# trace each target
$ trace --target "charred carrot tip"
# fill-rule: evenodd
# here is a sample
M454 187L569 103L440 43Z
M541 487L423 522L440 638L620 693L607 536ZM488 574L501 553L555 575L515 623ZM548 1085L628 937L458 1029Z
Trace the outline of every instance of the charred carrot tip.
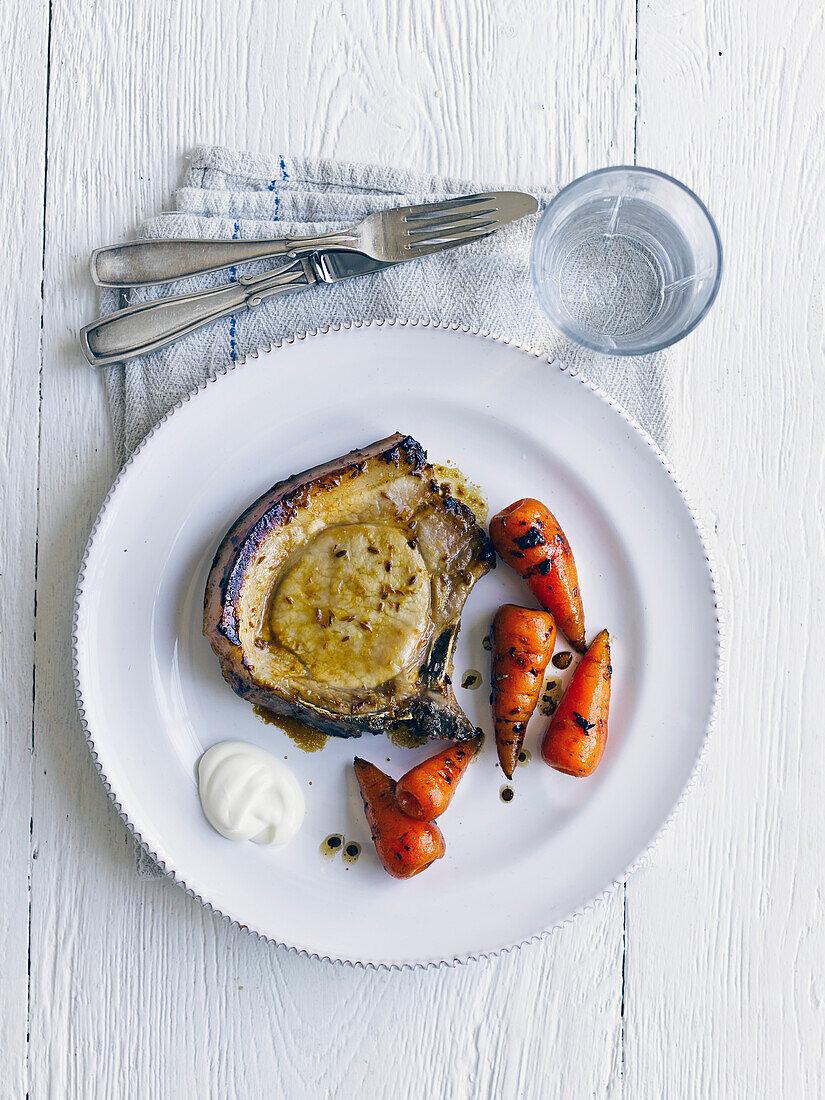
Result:
M396 793L398 803L403 812L416 819L422 818L422 808L419 800L408 792L403 790Z

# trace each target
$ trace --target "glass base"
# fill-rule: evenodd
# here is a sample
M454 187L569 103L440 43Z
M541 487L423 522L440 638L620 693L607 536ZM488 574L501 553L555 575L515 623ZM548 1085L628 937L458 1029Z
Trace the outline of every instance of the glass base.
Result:
M596 334L607 336L625 335L639 331L653 319L661 308L664 300L664 273L653 252L638 242L622 235L601 234L582 241L572 249L562 263L558 276L560 301L575 325Z

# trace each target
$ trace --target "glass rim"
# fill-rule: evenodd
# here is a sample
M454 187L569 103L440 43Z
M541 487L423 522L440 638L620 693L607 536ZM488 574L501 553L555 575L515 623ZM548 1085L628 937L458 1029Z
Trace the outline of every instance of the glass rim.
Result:
M717 225L706 204L691 188L671 175L656 169L635 165L615 165L593 170L574 179L559 190L549 201L540 216L531 245L531 276L536 295L548 315L539 292L535 262L535 242L539 227L551 210L567 192L582 183L597 177L623 172L635 175L656 177L674 185L692 200L704 216L710 228L715 245L717 260L715 277L706 302L694 319L672 337L649 344L625 348L607 348L575 333L554 315L551 320L565 336L574 342L598 353L623 357L656 353L677 343L689 335L704 319L717 298L724 266L724 255L721 238Z

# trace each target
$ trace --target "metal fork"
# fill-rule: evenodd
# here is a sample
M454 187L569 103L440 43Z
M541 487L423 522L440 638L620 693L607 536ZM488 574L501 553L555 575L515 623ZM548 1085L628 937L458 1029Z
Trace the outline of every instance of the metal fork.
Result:
M287 256L295 258L321 250L353 251L383 262L393 263L430 254L484 237L509 222L534 212L538 204L531 195L518 192L505 191L477 194L434 203L396 208L371 214L351 228L310 237L288 237L265 240L144 240L95 250L90 258L93 281L102 286L140 286L167 282L256 260Z

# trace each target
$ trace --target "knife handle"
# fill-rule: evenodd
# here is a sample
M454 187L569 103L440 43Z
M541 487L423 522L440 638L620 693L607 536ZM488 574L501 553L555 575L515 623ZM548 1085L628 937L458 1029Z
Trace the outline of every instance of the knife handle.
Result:
M299 260L275 272L256 277L248 277L200 292L159 299L129 307L98 319L80 330L80 341L83 352L90 364L100 367L127 361L159 349L200 328L243 309L255 310L267 298L296 291L313 284L317 279L309 263Z
M218 240L172 239L143 240L97 249L91 254L90 267L92 277L96 285L110 287L144 286L164 283L260 259L272 259L287 255L293 258L324 248L352 248L355 238L351 232L335 232L312 237L290 237L262 240Z

